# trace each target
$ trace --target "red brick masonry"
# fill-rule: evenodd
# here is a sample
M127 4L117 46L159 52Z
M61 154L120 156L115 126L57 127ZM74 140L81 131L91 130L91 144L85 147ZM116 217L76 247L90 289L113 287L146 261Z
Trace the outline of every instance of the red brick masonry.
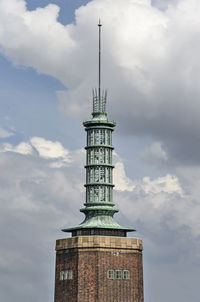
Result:
M143 302L143 278L142 255L142 240L135 238L100 236L81 236L57 240L56 245L56 265L55 288L55 302ZM130 270L130 280L111 280L107 278L107 272L109 269L116 270ZM59 280L61 270L73 270L73 280Z

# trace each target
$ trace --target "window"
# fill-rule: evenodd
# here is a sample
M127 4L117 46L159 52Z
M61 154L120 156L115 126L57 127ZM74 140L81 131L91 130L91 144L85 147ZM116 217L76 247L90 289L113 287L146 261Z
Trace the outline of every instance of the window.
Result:
M68 270L67 278L68 280L72 280L73 278L72 270Z
M99 182L99 168L95 168L94 175L94 182Z
M89 169L89 173L90 177L89 178L89 182L92 183L93 181L94 175L94 171L91 167L91 169Z
M129 270L123 270L123 279L126 280L130 279L130 274Z
M99 130L94 130L94 143L95 145L99 144Z
M93 189L94 188L90 187L89 192L89 201L91 202L95 201L93 199Z
M100 148L99 151L99 155L100 163L103 163L104 159L104 152L103 148Z
M112 131L108 130L108 145L111 145L111 132Z
M99 153L97 148L94 152L94 162L97 163L98 163L99 159Z
M105 144L105 134L104 130L100 130L100 144Z
M99 201L99 189L100 188L96 187L94 189L94 201L97 202Z
M94 163L94 150L90 150L90 159L89 163L91 164Z
M72 280L73 278L73 274L72 270L64 270L60 272L60 280L63 280L61 281L66 280Z
M105 168L101 167L100 168L100 172L99 170L100 174L100 182L105 182Z
M111 188L108 188L108 201L111 202Z
M113 279L118 280L129 280L130 278L130 271L128 270L115 270L109 269L107 272L107 278L110 279L115 280Z
M122 271L120 270L116 270L115 273L115 279L122 279Z
M106 182L109 183L110 181L109 172L109 168L106 168Z
M108 270L107 273L107 278L110 279L114 279L114 270Z
M107 185L105 188L105 201L108 202L109 200L109 188Z
M105 187L104 186L100 186L100 201L103 202L105 201Z
M106 154L105 163L109 163L109 149L106 149Z
M60 280L64 280L64 271L61 271L60 274Z
M109 164L112 164L112 152L113 151L109 150Z

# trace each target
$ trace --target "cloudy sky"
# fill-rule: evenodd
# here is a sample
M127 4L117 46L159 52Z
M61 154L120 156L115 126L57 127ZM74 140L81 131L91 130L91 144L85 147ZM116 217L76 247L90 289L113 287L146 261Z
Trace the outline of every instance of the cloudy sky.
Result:
M55 240L66 236L59 230L80 223L84 218L78 210L84 202L85 163L85 135L82 122L90 117L92 99L91 92L97 82L97 24L100 17L103 24L102 51L103 86L108 89L108 106L109 118L118 122L114 136L115 154L115 202L120 211L116 216L117 222L138 229L134 235L144 240L144 270L145 302L199 302L200 252L200 74L200 2L196 0L19 0L0 0L0 192L0 233L1 237L0 254L0 301L5 302L36 302L53 301L55 254Z

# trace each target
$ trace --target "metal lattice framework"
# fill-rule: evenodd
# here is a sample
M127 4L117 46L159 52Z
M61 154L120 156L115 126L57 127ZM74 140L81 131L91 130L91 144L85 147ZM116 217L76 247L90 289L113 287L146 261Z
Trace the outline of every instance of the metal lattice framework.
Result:
M112 133L115 123L102 119L105 115L105 106L106 100L102 97L100 101L94 97L93 102L93 114L94 120L89 123L88 122L84 123L87 132L86 161L86 205L105 204L112 203L113 176L112 153L113 148L112 143ZM96 123L96 116L97 114L101 122Z
M100 98L99 97L97 91L97 89L96 89L94 90L93 91L93 114L100 113L106 113L106 106L107 94L107 90L103 91Z

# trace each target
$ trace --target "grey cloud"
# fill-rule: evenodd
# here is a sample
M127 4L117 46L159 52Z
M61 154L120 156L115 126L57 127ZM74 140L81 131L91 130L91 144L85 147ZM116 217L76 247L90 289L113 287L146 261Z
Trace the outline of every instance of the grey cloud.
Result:
M176 4L181 0L151 0L152 5L162 10L166 10L171 3L172 5Z

